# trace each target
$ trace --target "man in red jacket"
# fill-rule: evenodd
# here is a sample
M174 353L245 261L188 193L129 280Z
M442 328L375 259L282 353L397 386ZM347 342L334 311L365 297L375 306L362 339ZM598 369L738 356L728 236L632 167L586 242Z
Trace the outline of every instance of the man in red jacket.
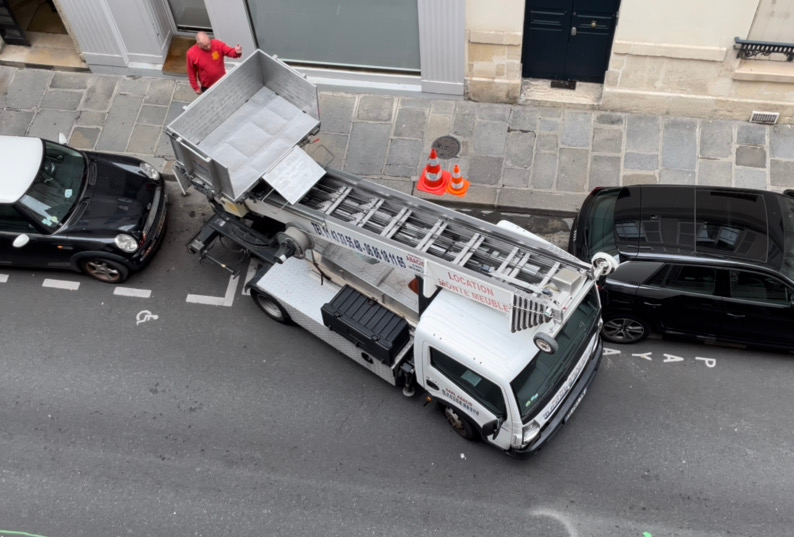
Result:
M187 70L190 84L197 94L201 94L226 74L224 57L239 58L242 53L242 48L238 43L235 48L231 48L222 41L210 38L206 32L198 32L196 36L196 44L187 51Z

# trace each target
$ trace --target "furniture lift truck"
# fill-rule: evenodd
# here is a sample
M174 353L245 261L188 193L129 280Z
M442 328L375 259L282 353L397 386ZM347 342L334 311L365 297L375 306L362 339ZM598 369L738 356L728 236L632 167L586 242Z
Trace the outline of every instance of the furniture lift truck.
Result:
M602 357L600 304L595 282L616 266L611 257L597 254L591 266L509 221L492 224L349 174L321 167L302 149L320 125L316 86L280 60L257 50L191 105L166 128L176 156L175 174L184 191L191 185L207 196L216 211L187 246L192 252L214 261L208 250L219 237L240 246L263 264L247 285L258 306L275 321L300 325L410 397L418 386L441 405L450 424L464 439L480 438L513 455L538 450L572 415L593 379Z

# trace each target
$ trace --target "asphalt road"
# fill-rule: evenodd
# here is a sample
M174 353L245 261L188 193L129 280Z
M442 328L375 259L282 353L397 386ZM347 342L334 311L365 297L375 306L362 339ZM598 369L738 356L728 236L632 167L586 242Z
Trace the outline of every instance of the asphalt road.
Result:
M600 372L574 416L545 449L527 460L513 460L489 446L461 441L433 406L423 407L419 396L410 399L297 327L284 327L267 319L220 268L200 263L183 248L207 209L195 193L190 198L173 197L168 241L150 267L122 286L135 296L114 294L115 288L74 274L6 270L0 294L0 537L11 531L54 537L151 535L218 536L498 535L503 536L726 536L792 535L794 524L794 412L794 356L658 340L634 346L608 346ZM80 282L77 291L42 286L46 279Z

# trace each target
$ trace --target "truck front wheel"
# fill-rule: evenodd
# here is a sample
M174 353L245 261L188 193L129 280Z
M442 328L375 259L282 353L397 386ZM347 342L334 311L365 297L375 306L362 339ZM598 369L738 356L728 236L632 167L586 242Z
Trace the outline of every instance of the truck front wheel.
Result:
M291 324L291 320L288 313L278 301L269 294L253 289L251 289L251 296L256 304L267 316L276 321L285 324Z
M474 428L469 420L463 416L455 409L445 405L444 414L449 423L458 435L467 440L473 441L476 437Z

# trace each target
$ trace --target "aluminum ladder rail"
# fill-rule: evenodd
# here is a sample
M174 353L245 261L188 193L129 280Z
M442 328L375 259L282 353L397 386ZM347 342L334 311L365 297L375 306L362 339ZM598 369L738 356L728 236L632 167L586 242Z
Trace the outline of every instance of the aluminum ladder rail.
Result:
M474 279L507 289L513 293L511 328L513 332L542 324L552 317L561 321L576 291L562 293L549 283L562 271L567 269L586 279L593 277L591 267L552 245L508 231L503 228L409 195L370 182L344 172L328 171L296 205L286 204L273 190L261 200L271 206L300 212L313 221L331 221L349 228L367 231L377 237L397 244L423 258L432 260Z

